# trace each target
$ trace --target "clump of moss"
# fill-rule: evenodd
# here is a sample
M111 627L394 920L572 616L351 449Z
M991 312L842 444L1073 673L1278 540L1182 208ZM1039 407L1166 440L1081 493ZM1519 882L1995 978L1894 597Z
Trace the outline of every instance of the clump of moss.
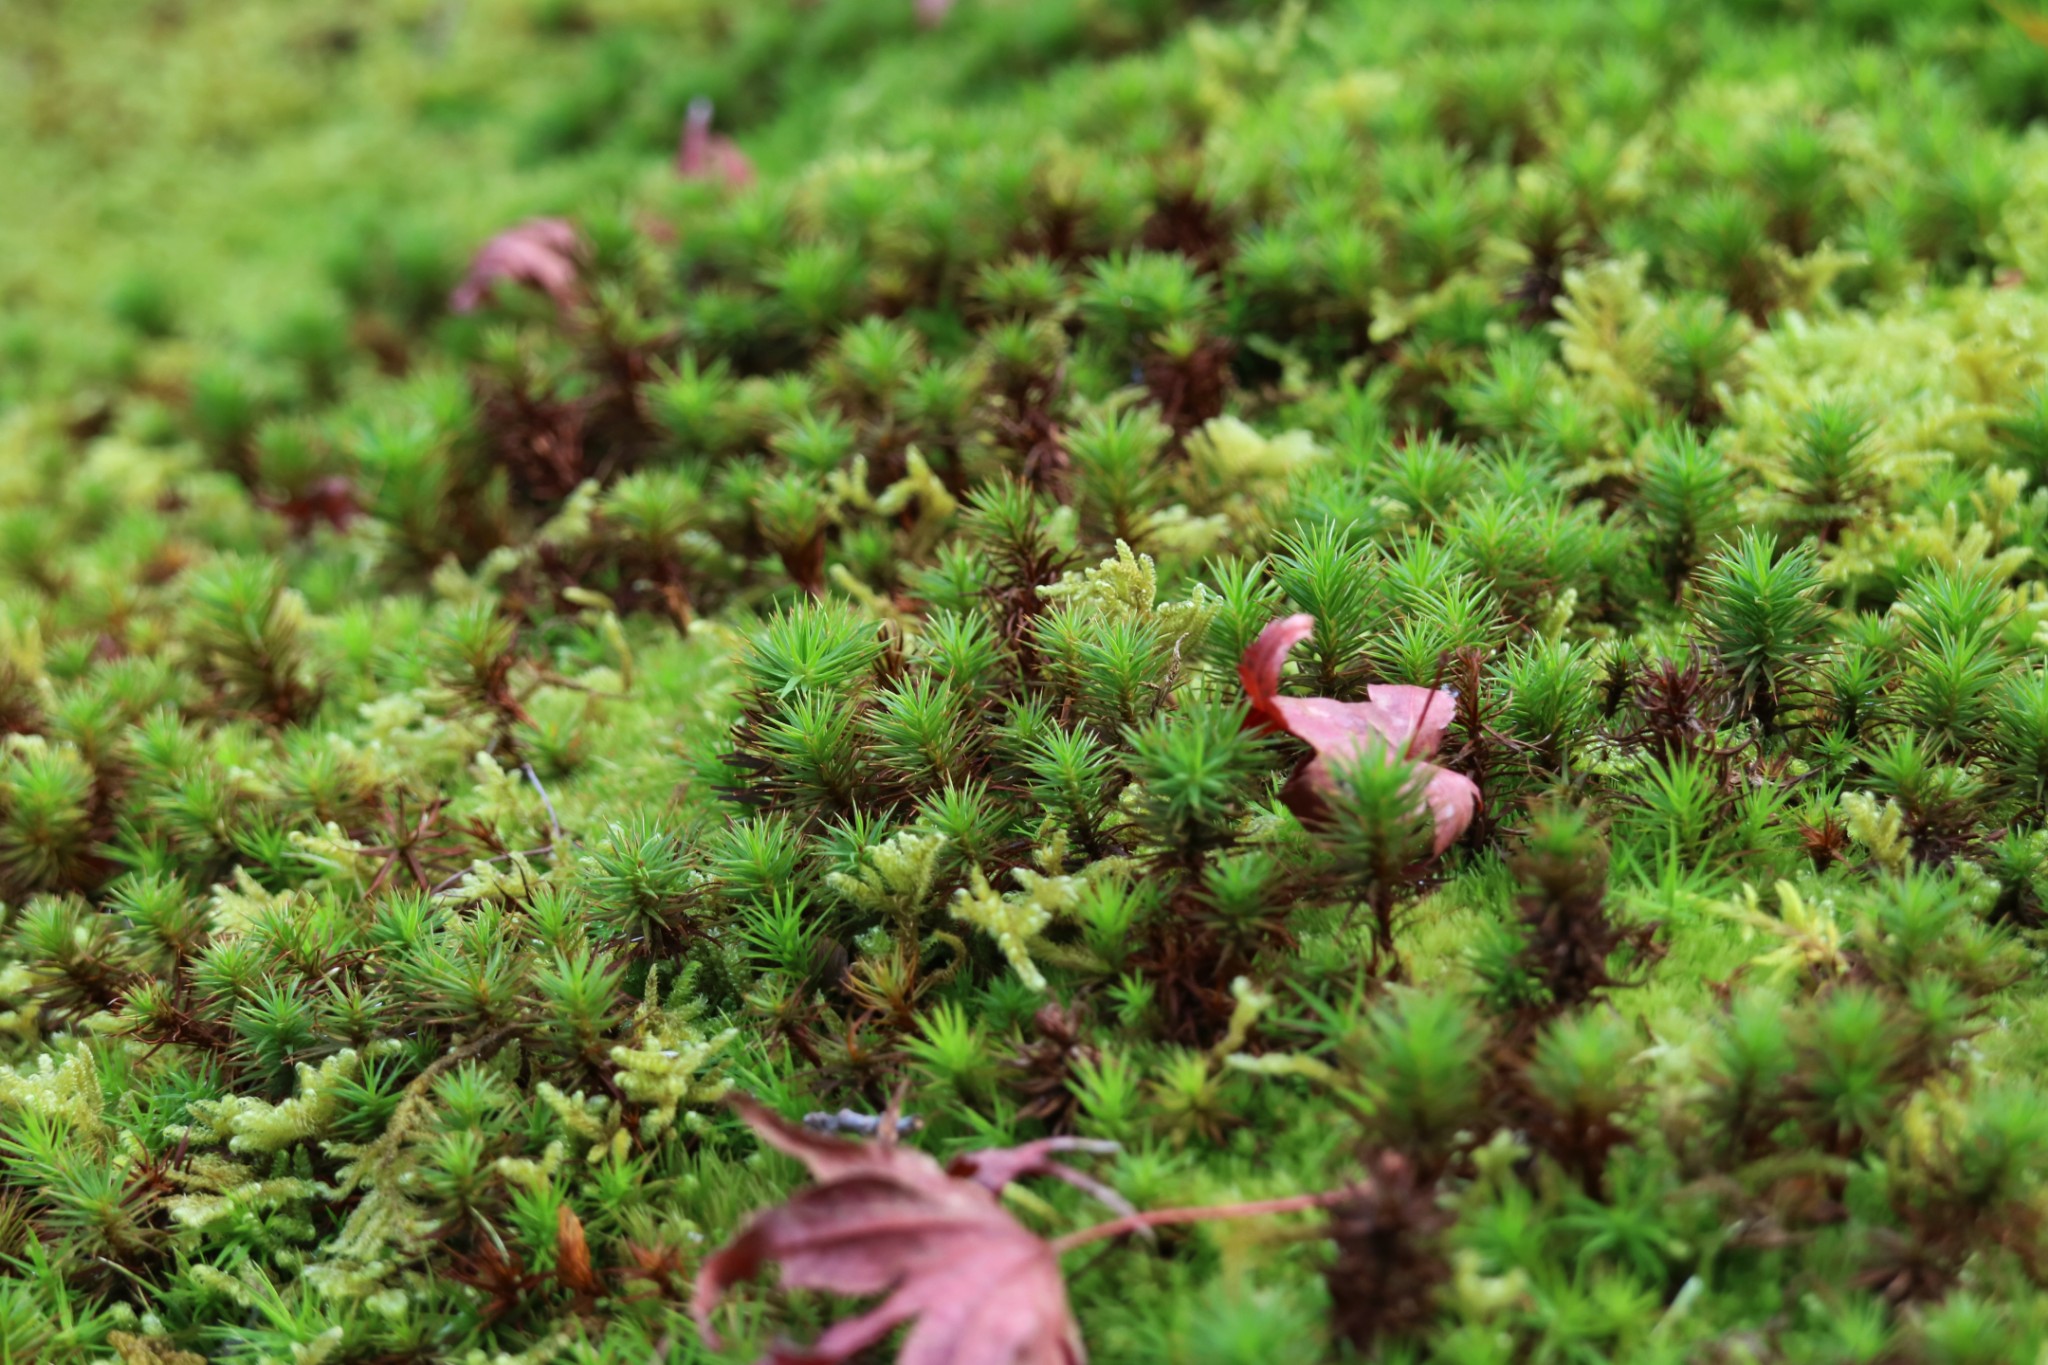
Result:
M70 8L19 18L52 74L0 96L38 189L98 157L97 204L118 199L145 153L186 171L162 218L163 268L107 255L67 211L0 229L21 272L78 238L0 352L0 1343L26 1360L644 1360L693 1339L685 1302L705 1248L792 1186L721 1104L738 1087L789 1113L906 1107L939 1153L1078 1132L1124 1145L1105 1178L1142 1206L1340 1191L1307 1237L1116 1245L1071 1295L1099 1360L1267 1361L1279 1339L1309 1359L1667 1361L1741 1348L1780 1360L2025 1360L2047 1339L2037 961L2048 873L2048 688L2039 662L2045 534L2041 227L2017 38L1990 15L1881 1L1800 17L1717 3L1652 30L1593 0L1518 11L962 2L934 26L847 0L792 13L707 0L665 16L599 3L424 17L409 6L165 18L192 90L138 69L132 93L94 102L137 42ZM1300 802L1310 751L1249 706L1242 660L1271 621L1313 616L1276 698L1338 720L1423 694L1397 744L1382 709ZM472 314L447 309L464 254L530 215L566 213L546 294L505 277ZM683 111L706 96L759 173L749 186L674 178L666 162ZM327 138L359 213L309 228L295 178L307 137ZM787 1300L727 1329L735 1361L818 1310ZM1421 757L1473 784L1471 809L1431 811ZM249 260L223 260L221 202L247 208ZM1021 1212L1045 1229L1072 1212L1066 1190Z

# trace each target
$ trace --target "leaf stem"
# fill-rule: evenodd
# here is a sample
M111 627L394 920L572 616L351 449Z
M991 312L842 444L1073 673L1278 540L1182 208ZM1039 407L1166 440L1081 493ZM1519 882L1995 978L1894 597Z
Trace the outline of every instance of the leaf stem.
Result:
M1330 1191L1236 1204L1162 1209L1129 1215L1090 1226L1052 1240L1049 1244L1056 1255L1099 1240L1156 1227L1238 1219L1306 1211L1328 1207L1357 1196L1362 1187L1354 1185Z

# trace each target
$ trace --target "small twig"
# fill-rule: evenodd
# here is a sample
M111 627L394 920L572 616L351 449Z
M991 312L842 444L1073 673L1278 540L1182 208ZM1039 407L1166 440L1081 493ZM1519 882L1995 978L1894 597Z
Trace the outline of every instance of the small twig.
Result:
M517 858L529 858L552 854L556 846L552 844L531 850L509 852L486 859L474 861L431 888L428 894L436 895L453 888L480 865L492 865Z
M551 834L551 848L560 846L563 838L562 831L557 814L549 796L537 775L531 763L522 763L522 770L540 796L549 819Z
M623 685L616 691L602 690L550 670L539 670L539 676L529 694L536 692L543 686L578 692L601 699L623 699L632 697L631 686Z
M892 1093L880 1119L878 1137L884 1147L891 1147L904 1132L902 1109L910 1090L910 1081L907 1077L900 1081Z
M1139 1218L1143 1216L1122 1194L1107 1184L1061 1162L1047 1163L1046 1173L1070 1185L1096 1200L1124 1219ZM1102 1151L1103 1147L1094 1145L1082 1146L1086 1139L1069 1139L1077 1145L1060 1150ZM1156 1239L1150 1226L1140 1226L1133 1229L1149 1241ZM1117 1150L1120 1144L1108 1143L1108 1150Z
M1405 762L1415 759L1414 748L1439 692L1447 690L1442 687L1447 654L1439 653L1428 697L1424 703L1408 736L1401 746L1400 756ZM1454 704L1454 719L1455 715L1455 692L1453 692Z
M808 1113L803 1118L804 1126L814 1132L829 1135L850 1134L871 1139L882 1131L883 1116L862 1113L851 1109L842 1109L836 1112L821 1111ZM896 1131L899 1136L915 1132L922 1128L923 1120L913 1115L901 1115L896 1118Z
M1050 1245L1057 1254L1100 1240L1150 1228L1310 1211L1329 1207L1356 1197L1365 1186L1350 1186L1338 1190L1232 1205L1164 1209L1122 1217L1082 1229L1051 1241Z
M1085 1138L1076 1136L1057 1136L1042 1140L1044 1150L1066 1153L1078 1153L1092 1155L1118 1155L1124 1150L1122 1143L1114 1140Z

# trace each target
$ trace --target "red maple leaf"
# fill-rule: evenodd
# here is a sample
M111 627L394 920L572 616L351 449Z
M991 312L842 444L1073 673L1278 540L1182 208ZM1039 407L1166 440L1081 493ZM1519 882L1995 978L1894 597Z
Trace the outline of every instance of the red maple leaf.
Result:
M1406 685L1372 684L1365 702L1348 702L1322 697L1297 698L1279 695L1281 670L1291 649L1314 633L1315 617L1299 613L1269 623L1242 656L1238 672L1251 706L1250 724L1294 736L1314 749L1282 790L1282 800L1306 821L1327 818L1326 796L1336 788L1332 765L1376 748L1389 748L1415 765L1421 784L1421 798L1434 820L1434 853L1440 855L1469 827L1480 794L1469 777L1431 763L1455 714L1456 696L1447 690Z
M582 241L573 225L560 218L539 218L524 222L495 235L479 250L463 280L450 295L449 304L454 312L469 313L491 298L500 281L540 289L551 297L558 309L566 309L575 303L580 272L578 261Z
M682 179L712 182L732 190L744 189L754 182L756 175L752 162L731 138L712 132L713 105L709 99L698 97L689 106L677 151L676 172Z
M891 1141L894 1123L882 1125L883 1140L864 1143L825 1137L786 1122L751 1099L735 1098L734 1105L763 1141L802 1162L817 1182L756 1217L706 1262L695 1286L691 1308L707 1345L719 1348L710 1315L730 1286L756 1277L768 1261L779 1263L783 1285L853 1296L885 1296L873 1309L833 1325L808 1347L776 1346L765 1365L837 1365L908 1322L897 1365L1085 1365L1086 1355L1058 1265L1058 1249L1017 1222L996 1198L1003 1185L1024 1175L1048 1174L1099 1192L1094 1182L1050 1159L1054 1152L1102 1147L1059 1139L964 1155L944 1169L929 1156Z
M893 1105L874 1142L847 1142L792 1125L745 1096L730 1101L764 1142L804 1163L817 1183L758 1215L704 1265L692 1295L692 1312L706 1345L723 1349L709 1317L732 1285L755 1278L768 1260L780 1263L785 1286L884 1298L875 1308L829 1327L810 1347L776 1345L761 1365L839 1365L908 1323L896 1365L1086 1365L1086 1354L1058 1265L1059 1255L1089 1243L1165 1226L1304 1212L1343 1205L1371 1189L1358 1182L1332 1191L1243 1203L1137 1212L1111 1190L1051 1158L1062 1151L1114 1152L1118 1144L1063 1137L964 1154L943 1168L925 1154L896 1145ZM1031 1233L1005 1211L996 1197L1005 1184L1029 1175L1047 1175L1073 1184L1118 1209L1119 1217L1046 1241Z

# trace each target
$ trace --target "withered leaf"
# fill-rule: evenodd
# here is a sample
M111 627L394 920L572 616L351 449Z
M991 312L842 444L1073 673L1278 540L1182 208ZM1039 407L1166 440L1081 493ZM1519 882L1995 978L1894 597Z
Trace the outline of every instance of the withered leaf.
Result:
M584 1226L578 1217L567 1204L558 1207L555 1279L566 1289L580 1297L593 1297L602 1292L603 1286L592 1266Z
M1405 685L1372 684L1363 703L1320 697L1297 698L1279 695L1281 671L1292 648L1313 634L1315 618L1299 613L1268 624L1241 657L1239 674L1251 707L1251 724L1301 739L1314 750L1282 792L1283 800L1304 819L1320 819L1335 781L1331 764L1375 747L1390 748L1415 764L1423 784L1421 796L1434 821L1434 852L1441 855L1471 824L1480 792L1470 778L1431 762L1455 713L1456 697L1447 690Z
M679 143L675 166L679 178L711 182L732 190L744 189L754 182L756 173L752 162L732 139L711 131L713 108L711 101L700 97L690 103Z
M783 1120L752 1100L739 1097L733 1104L763 1141L804 1163L816 1182L755 1219L703 1265L691 1303L702 1336L715 1348L719 1341L709 1318L730 1286L755 1278L769 1261L779 1263L783 1285L853 1296L884 1295L871 1310L835 1324L808 1347L775 1347L769 1365L836 1365L909 1323L898 1365L1083 1365L1086 1356L1053 1248L1014 1219L996 1198L1001 1185L1026 1173L1060 1174L1049 1154L1072 1145L1044 1143L960 1157L949 1172L927 1155L889 1141L855 1142L818 1135Z
M582 241L573 225L560 218L537 218L517 225L494 236L479 250L463 280L450 295L449 306L458 314L472 311L490 299L500 281L540 289L562 310L575 303L580 273L578 261Z

